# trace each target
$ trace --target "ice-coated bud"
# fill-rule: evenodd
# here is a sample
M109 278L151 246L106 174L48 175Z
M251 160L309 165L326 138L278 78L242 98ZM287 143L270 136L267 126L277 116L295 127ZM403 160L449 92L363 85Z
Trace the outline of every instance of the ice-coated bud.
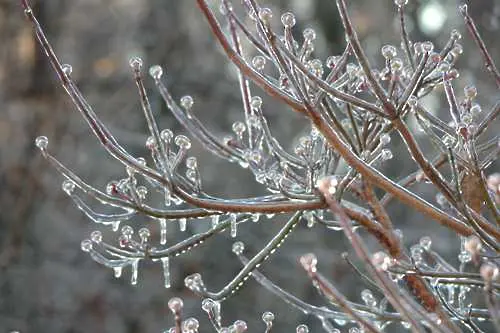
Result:
M252 60L252 65L256 70L260 72L261 71L264 69L266 62L266 61L265 57L261 55L256 55Z
M260 8L258 12L259 18L259 19L265 23L269 23L272 18L272 10L269 8L263 7L265 8Z
M182 310L183 306L183 300L177 297L172 297L168 302L168 306L169 308L174 314L177 313Z
M90 238L92 242L99 243L102 241L102 234L99 230L95 230L90 234Z
M162 77L163 73L163 70L161 66L159 65L154 65L149 68L149 74L153 79L158 80Z
M419 244L425 251L429 251L431 247L432 243L432 239L428 236L424 236L419 239Z
M192 107L194 103L194 102L193 98L189 95L185 95L187 96L183 96L180 100L180 103L182 107L186 110L190 110Z
M390 267L392 266L393 262L393 260L384 252L380 251L375 253L372 257L372 263L375 267L376 269L380 270L385 271Z
M380 136L380 143L383 145L388 145L386 144L390 143L391 139L390 135L387 133L385 133Z
M311 253L301 256L299 260L301 262L300 263L307 272L316 272L317 266L317 258L315 254Z
M480 270L480 274L483 279L487 282L491 282L497 280L499 276L499 271L498 267L494 264L489 262L482 265L481 264Z
M470 109L470 112L473 117L475 117L479 115L480 114L482 110L480 105L478 104L473 104Z
M315 40L316 38L316 32L311 28L306 28L303 32L303 36L306 41L311 42Z
M143 241L147 241L147 240L150 236L150 231L149 229L144 227L145 228L141 228L138 232L139 236Z
M364 289L361 293L361 297L363 301L367 306L372 308L376 307L377 303L377 302L370 289Z
M467 251L461 251L458 256L458 259L460 263L465 264L471 261L472 259L472 255Z
M161 139L167 142L171 140L174 136L173 132L169 129L165 129L161 131L160 135Z
M238 122L234 122L232 126L232 130L234 131L237 136L241 136L246 129L246 127L244 123L240 121L236 121Z
M128 237L133 235L134 231L132 227L127 225L126 225L122 227L121 231L122 235L126 236Z
M429 53L433 51L434 47L433 43L429 41L427 41L422 43L422 47L424 51Z
M237 242L235 242L232 246L232 252L237 255L239 255L243 253L245 247L243 242L239 241Z
M284 26L288 28L295 26L296 22L296 20L294 14L290 12L287 12L281 15L281 21Z
M253 96L251 99L250 104L252 109L257 109L261 108L262 104L262 98L258 96Z
M39 149L44 150L48 147L48 138L45 136L40 136L35 139L35 144Z
M275 317L273 313L269 311L263 312L262 319L267 326L272 325L272 323Z
M466 98L471 99L475 98L477 95L477 88L473 85L469 85L464 88L464 94Z
M180 147L178 148L185 149L190 149L191 145L191 142L189 138L183 135L179 135L175 137L175 144Z
M482 246L480 239L475 235L472 235L467 238L464 244L464 249L470 253L472 255L478 255L482 248Z
M199 323L197 319L193 317L186 319L182 324L182 328L183 332L189 333L193 333L197 331L199 327Z
M202 304L202 309L206 312L208 313L212 311L216 308L217 308L218 304L213 300L209 298L205 298L207 299L203 299Z
M157 147L157 143L154 137L153 136L149 136L146 141L146 142L145 146L150 150L152 150L156 148Z
M70 195L72 194L75 188L75 183L71 180L67 179L63 181L62 186L63 191Z
M405 6L408 2L408 0L394 0L394 3L399 7Z
M451 38L456 41L456 40L460 40L462 37L461 33L458 30L454 29L451 32Z
M89 252L92 248L92 241L88 239L86 239L81 242L81 247L82 251L87 252Z
M308 333L309 331L309 330L308 326L304 324L301 324L296 327L296 333Z
M457 42L450 52L452 55L456 57L463 53L463 48L462 44L458 43Z
M190 157L186 159L186 167L189 169L196 169L197 167L197 161L196 157Z
M316 186L324 195L328 194L331 195L335 194L337 191L337 187L339 183L338 177L336 176L329 176L318 180Z
M381 53L383 57L389 60L394 58L397 54L397 50L395 46L391 45L383 45L381 49Z
M233 10L232 3L228 2L223 2L220 6L219 8L220 12L222 15L226 15L232 11Z
M407 103L410 108L414 108L416 107L418 103L418 99L417 97L412 95L408 98Z
M382 149L381 154L381 156L382 160L386 161L392 159L393 157L393 155L390 149Z
M62 67L61 68L63 72L66 76L70 76L72 73L72 66L69 64L64 64L60 66Z
M194 291L200 290L204 289L204 283L202 279L201 274L197 273L195 273L188 276L184 279L184 283L187 288Z
M130 57L129 63L130 67L135 71L139 71L142 67L143 63L142 59L139 57L132 57L131 59Z
M247 330L247 326L246 322L241 320L238 320L233 324L234 328L234 332L237 333L242 333L246 331Z

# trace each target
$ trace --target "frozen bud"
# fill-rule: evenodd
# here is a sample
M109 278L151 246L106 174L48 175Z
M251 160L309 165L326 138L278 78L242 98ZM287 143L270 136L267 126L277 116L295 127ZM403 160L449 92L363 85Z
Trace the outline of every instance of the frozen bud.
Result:
M209 298L205 298L207 299L203 299L202 304L202 309L206 312L208 313L212 311L217 308L218 304L213 300Z
M456 57L463 53L463 47L460 43L456 43L455 45L450 52L452 55Z
M109 196L110 195L116 194L117 190L118 181L110 181L106 186L106 192Z
M136 190L137 193L140 198L143 199L145 198L148 192L147 188L144 186L138 186Z
M460 263L465 264L471 261L472 259L472 254L467 251L461 251L458 256L458 259Z
M260 120L258 116L256 115L251 115L253 114L249 115L247 121L249 126L256 128L259 128L261 124L260 125Z
M155 138L153 136L149 136L146 141L146 142L145 146L150 150L156 149L157 145Z
M174 136L173 132L169 129L165 129L161 131L160 135L161 139L167 142L171 140Z
M482 110L480 105L476 103L471 106L470 111L471 115L474 117L478 116L481 112Z
M45 136L40 136L36 138L35 143L36 147L37 147L41 150L45 150L48 146L48 138Z
M260 20L264 22L265 23L269 23L272 18L272 12L270 8L260 8L258 12Z
M91 238L92 242L99 243L102 241L102 233L100 231L96 230L90 234L90 240Z
M304 324L301 324L296 327L296 333L308 333L309 331L309 330L308 326Z
M121 232L124 236L126 236L130 237L134 232L133 228L127 225L126 225L122 227Z
M475 98L477 94L477 88L473 85L469 85L464 88L464 94L466 98L471 99Z
M381 49L381 53L383 57L389 60L394 58L397 54L397 50L395 46L391 45L383 45Z
M463 113L461 119L462 117L462 122L466 125L470 125L472 123L473 119L472 115L469 113Z
M316 185L319 190L325 195L327 194L332 195L336 193L339 182L338 178L335 176L330 176L319 179Z
M479 254L482 248L482 245L480 240L476 235L472 235L467 238L464 244L464 249L469 252L472 256Z
M361 293L361 297L363 301L367 306L372 308L376 307L377 303L377 302L370 289L364 289Z
M135 71L139 71L141 68L143 64L143 62L141 58L139 57L132 57L131 59L130 57L129 63L130 67Z
M75 188L75 184L72 180L68 180L68 179L63 181L62 186L63 191L70 195L72 194Z
M422 43L422 47L423 51L427 52L429 53L433 51L434 47L433 43L429 41L427 41Z
M380 270L385 271L390 267L392 266L393 262L393 260L385 253L381 251L375 253L372 257L372 263L375 267L376 269Z
M150 236L150 230L147 228L141 228L138 233L141 240L146 241Z
M317 268L317 258L315 254L311 253L301 256L299 260L304 269L308 272L316 272Z
M306 28L303 32L303 36L306 41L311 42L315 40L316 38L316 32L311 28Z
M442 59L440 54L436 52L432 52L429 57L429 60L431 64L435 64L439 63Z
M179 312L181 311L183 307L183 300L177 297L173 297L175 298L171 298L168 302L168 306L169 308L174 314Z
M256 70L260 72L261 71L264 69L266 62L266 61L265 57L261 55L256 55L252 60L252 65Z
M199 323L197 319L192 317L187 319L182 323L182 326L183 332L189 333L193 333L197 331L199 327Z
M338 56L329 56L326 60L326 66L329 68L333 69L336 65L340 59L340 57Z
M437 68L438 72L443 73L445 73L449 71L451 67L451 66L447 61L444 61L440 62Z
M290 12L285 12L281 17L281 21L284 26L288 28L290 28L294 26L296 24L296 20L294 14Z
M232 251L234 254L239 255L243 253L244 249L244 243L240 241L236 242L232 245Z
M453 68L452 67L445 75L445 80L448 80L457 79L460 75L457 69Z
M81 242L81 247L82 251L87 252L89 252L92 248L92 241L88 239L86 239Z
M467 4L461 4L463 5L459 5L459 10L462 15L467 15L468 11L468 7Z
M262 100L261 97L257 96L253 96L251 99L250 104L252 109L257 109L261 108L262 104Z
M273 313L268 311L266 312L264 312L262 316L262 319L266 325L267 326L273 325L272 324L272 323L275 317Z
M423 47L421 42L415 42L413 46L414 50L414 51L417 55L421 55L419 54L423 53Z
M186 110L190 110L192 107L194 103L194 102L193 98L189 95L185 95L187 96L183 96L180 101L181 106Z
M383 145L388 145L386 144L390 143L391 139L390 135L387 133L385 133L380 136L380 143Z
M419 244L425 251L429 251L431 247L432 243L432 239L428 236L424 236L419 239Z
M414 108L416 107L418 103L418 99L417 97L412 95L408 98L407 103L410 108Z
M244 123L240 121L236 121L238 122L234 122L232 126L232 130L234 131L237 136L241 136L246 129L246 127Z
M234 328L234 332L237 333L242 333L246 331L247 330L247 326L246 322L241 320L238 320L233 324Z
M458 30L454 29L451 32L451 38L456 41L456 40L460 40L462 37L461 33Z
M190 157L186 159L186 167L189 169L196 169L197 167L197 161L196 157Z
M66 76L70 76L72 73L72 66L68 64L63 64L61 67L61 68L63 72Z
M184 279L184 283L187 288L194 291L198 291L204 289L204 283L202 279L201 274L197 273L195 273L188 276Z
M149 68L149 74L153 79L158 80L162 77L163 73L163 70L161 66L157 65L154 65Z
M402 7L400 6L405 6L408 2L408 0L394 0L394 2L397 6Z
M499 270L497 266L495 264L491 263L486 263L480 266L480 273L481 277L487 282L490 283L493 281L497 280L499 276Z
M382 149L381 153L381 157L383 161L389 160L393 158L393 155L390 149Z
M175 137L175 143L179 148L184 149L190 149L191 146L191 142L189 138L183 135L179 135Z

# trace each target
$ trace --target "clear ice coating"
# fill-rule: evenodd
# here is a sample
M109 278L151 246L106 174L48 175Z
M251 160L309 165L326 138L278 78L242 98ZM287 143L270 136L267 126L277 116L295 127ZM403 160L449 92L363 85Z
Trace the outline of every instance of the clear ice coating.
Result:
M47 136L38 136L34 143L41 153L64 177L62 189L91 221L111 227L117 244L108 243L100 230L95 230L79 245L93 260L112 269L115 277L120 278L124 270L132 285L138 284L139 262L144 259L161 262L165 288L171 287L170 258L183 255L219 233L226 232L233 238L246 236L237 224L268 217L262 223L278 222L280 216L295 213L311 228L333 231L345 231L344 217L332 208L336 203L352 225L353 235L370 233L383 249L360 257L371 273L364 277L357 269L353 278L378 278L362 290L357 300L347 304L350 310L378 330L394 325L419 332L418 323L431 331L437 331L435 324L455 332L454 322L471 328L493 319L487 302L498 294L498 236L490 219L498 221L498 205L500 201L500 181L482 175L498 158L498 137L482 135L499 114L497 105L490 109L482 93L485 85L459 84L458 56L469 51L460 44L461 32L452 30L447 43L442 46L426 41L412 42L406 30L407 0L394 0L402 40L381 46L378 59L366 61L349 18L349 11L344 0L337 1L348 43L343 53L329 56L324 61L315 57L315 44L322 41L323 35L311 28L296 32L296 16L289 11L281 15L281 24L273 25L273 14L270 8L258 6L254 1L243 1L243 10L233 9L233 3L224 0L221 4L221 15L211 16L209 6L205 13L216 22L227 23L228 31L216 30L225 24L210 26L242 75L238 81L243 111L225 130L228 135L216 135L197 118L193 96L173 97L164 80L164 69L158 65L149 66L149 74L166 106L186 131L181 133L159 128L154 118L156 103L150 104L140 73L144 65L142 58L132 57L129 63L137 82L148 130L144 137L148 159L133 156L122 147L98 117L71 78L72 66L59 63L27 3L21 2L36 31L36 35L69 95L107 151L124 166L124 178L110 181L104 192L86 183L49 153ZM239 319L225 328L221 323L221 302L230 297L250 278L304 313L319 320L326 332L339 332L338 327L351 333L363 332L361 321L345 315L345 309L328 297L328 305L320 307L302 301L266 277L259 269L295 229L288 224L268 239L266 245L247 259L243 241L234 242L231 249L243 267L220 291L210 291L198 272L185 278L185 286L203 297L202 307L218 332L245 332L247 324ZM202 188L203 161L188 155L197 151L194 141L213 154L238 165L252 174L262 192L256 197L223 199ZM452 265L436 252L443 244L422 234L417 244L407 244L414 237L403 236L391 211L385 212L386 204L395 197L400 202L418 209L427 223L437 220L462 236L457 265ZM281 102L311 120L311 125L289 142L280 142L274 134L276 122L269 117L275 107L274 102ZM478 46L486 69L500 87L500 76L465 5L458 8L474 41ZM405 147L416 164L416 171L400 181L384 175L384 168L403 161L391 138L403 138L396 143ZM318 269L318 257L311 253L300 257L300 263L315 286L328 296L330 285ZM182 299L172 298L168 305L177 318L182 332L195 332L200 329L197 318L181 318ZM444 107L453 121L443 120L427 97L442 93ZM178 223L183 239L174 243L167 242L167 223ZM398 296L411 316L406 316L391 299L391 286L407 290ZM436 198L437 208L412 185L420 182ZM427 311L434 299L442 303L444 311L442 318ZM266 311L262 317L268 333L274 323L274 314ZM145 215L158 224L141 224L132 219L138 215ZM87 196L112 209L111 213L86 202ZM420 142L434 146L432 156L420 151ZM363 252L364 243L356 244L351 234L349 240L358 254ZM263 100L249 81L253 81L267 93ZM372 186L385 194L380 200L368 190ZM158 192L164 197L162 204L155 206L153 198ZM303 324L296 327L296 332L308 332L310 328ZM201 98L196 107L202 113L206 106ZM429 283L429 290L420 286L418 278ZM471 186L467 177L481 175ZM409 125L408 118L416 119L416 130ZM249 20L240 19L241 13L247 13ZM179 326L168 330L179 333Z

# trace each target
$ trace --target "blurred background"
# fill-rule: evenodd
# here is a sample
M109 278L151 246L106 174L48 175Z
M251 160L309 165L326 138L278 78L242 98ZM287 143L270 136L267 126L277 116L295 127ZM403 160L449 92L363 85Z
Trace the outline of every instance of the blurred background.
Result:
M103 151L56 81L47 61L37 48L31 29L16 0L0 0L0 332L162 332L173 324L166 304L171 296L181 296L186 304L185 316L194 315L205 323L199 300L182 286L186 274L202 272L209 289L220 288L234 276L240 266L232 253L229 235L220 235L188 254L171 260L173 283L171 290L164 289L161 271L158 263L142 263L138 286L130 286L127 273L120 279L114 279L112 271L96 263L80 250L80 242L96 229L72 203L60 188L62 177L45 162L33 144L38 135L47 135L51 152L90 184L103 189L108 181L122 177L126 171ZM176 99L189 93L195 100L194 112L220 137L231 131L231 124L242 118L235 73L210 34L208 27L193 1L155 0L32 0L35 12L62 61L73 65L73 76L97 113L124 146L135 156L145 155L146 127L128 64L130 56L142 56L146 65L159 64L166 67L166 81ZM359 293L365 288L339 256L349 248L341 233L324 233L320 225L310 229L301 226L262 269L269 277L294 294L317 304L322 304L297 262L298 255L314 251L321 260L321 269L353 300L360 301ZM483 110L488 110L499 97L493 82L484 72L479 54L472 44L457 11L457 0L410 0L408 7L409 30L412 41L432 40L439 49L445 44L453 27L464 35L461 77L458 88L470 83L477 85ZM240 293L223 304L224 322L228 324L240 319L247 321L252 332L264 331L260 313L271 310L276 316L276 332L293 332L298 323L307 323L316 332L318 323L291 308L251 280ZM318 35L316 56L322 59L342 51L344 44L334 0L281 0L268 2L277 24L281 13L291 9L297 16L296 34L306 27L313 27ZM385 44L400 44L393 2L389 0L348 0L352 18L370 57L381 64L380 47ZM205 190L224 197L241 197L265 192L247 171L212 157L195 142L191 154L198 156ZM432 235L436 248L446 256L456 255L459 244L455 236L408 209L394 204L390 208L391 216L403 231L408 246L424 235ZM309 128L305 120L266 98L264 110L277 137L290 149L297 138ZM470 13L475 17L494 58L500 63L500 44L497 39L500 23L500 2L493 0L470 1ZM260 223L243 226L239 234L250 252L255 254L280 226L280 221L263 218ZM185 132L163 105L152 84L148 79L151 101L161 128L171 128L176 134ZM385 170L394 180L416 168L408 157L398 160L401 144L395 139L393 150L397 160ZM423 188L416 189L434 201L432 192ZM182 239L186 234L172 232L171 239ZM188 224L188 234L196 232L197 224ZM439 114L440 99L433 102Z

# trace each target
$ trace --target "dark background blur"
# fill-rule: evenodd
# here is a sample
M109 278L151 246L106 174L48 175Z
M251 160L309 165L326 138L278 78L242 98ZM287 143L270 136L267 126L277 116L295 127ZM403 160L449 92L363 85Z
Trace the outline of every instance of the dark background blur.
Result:
M222 234L189 254L172 260L173 287L165 291L159 264L142 263L137 287L129 285L127 269L122 279L114 279L112 271L96 263L80 250L80 241L96 228L73 205L60 189L61 178L41 157L33 143L36 135L47 135L52 152L90 184L102 189L108 181L125 175L123 168L106 155L57 83L46 60L37 49L31 29L16 0L0 0L0 332L160 332L173 324L166 304L173 295L184 297L187 314L203 319L199 301L183 288L183 277L194 272L202 272L209 289L219 288L233 277L240 265L230 251L232 240ZM211 37L209 30L193 1L153 0L47 0L33 2L35 12L62 61L73 65L73 76L99 115L124 146L135 155L145 155L146 129L128 64L129 56L141 55L147 66L158 63L166 67L166 83L177 98L189 93L195 98L195 113L219 136L230 132L231 124L242 117L234 72ZM321 304L296 260L299 255L313 251L319 256L323 271L354 300L359 301L359 292L366 287L357 282L339 255L348 248L342 234L326 233L318 226L312 229L300 227L263 269L272 279L297 295ZM408 12L412 40L433 40L439 50L446 41L452 28L458 28L464 35L465 52L461 64L469 69L461 71L460 87L471 82L477 84L483 109L487 110L499 97L490 78L484 76L479 53L473 48L457 12L458 1L410 1ZM305 322L314 327L319 323L290 308L251 280L239 294L222 305L226 324L238 319L246 320L253 332L264 331L260 316L266 310L276 313L276 332L292 332L297 324ZM334 0L270 1L276 23L284 9L293 10L298 20L297 32L310 25L318 31L317 58L341 52L343 45ZM350 7L352 17L370 56L380 63L379 49L384 43L399 44L393 2L388 0L352 1ZM264 193L246 171L211 156L195 143L191 153L199 157L205 188L211 193L234 197ZM460 244L448 231L429 223L409 209L392 204L390 213L403 232L408 245L431 233L438 249L446 255L455 254ZM471 12L481 27L494 58L499 62L500 44L494 38L500 24L500 4L493 0L470 2ZM265 111L278 138L292 142L307 128L300 117L270 101ZM263 218L260 223L244 226L239 234L251 253L257 252L281 224ZM148 79L151 100L161 126L182 134L182 129L165 108ZM395 179L415 168L412 161L396 153L395 166L386 170ZM439 111L439 98L428 102ZM431 200L433 195L427 188L420 191ZM196 232L196 224L189 224L188 233ZM402 147L394 140L394 152ZM172 233L170 237L178 239L184 235Z

